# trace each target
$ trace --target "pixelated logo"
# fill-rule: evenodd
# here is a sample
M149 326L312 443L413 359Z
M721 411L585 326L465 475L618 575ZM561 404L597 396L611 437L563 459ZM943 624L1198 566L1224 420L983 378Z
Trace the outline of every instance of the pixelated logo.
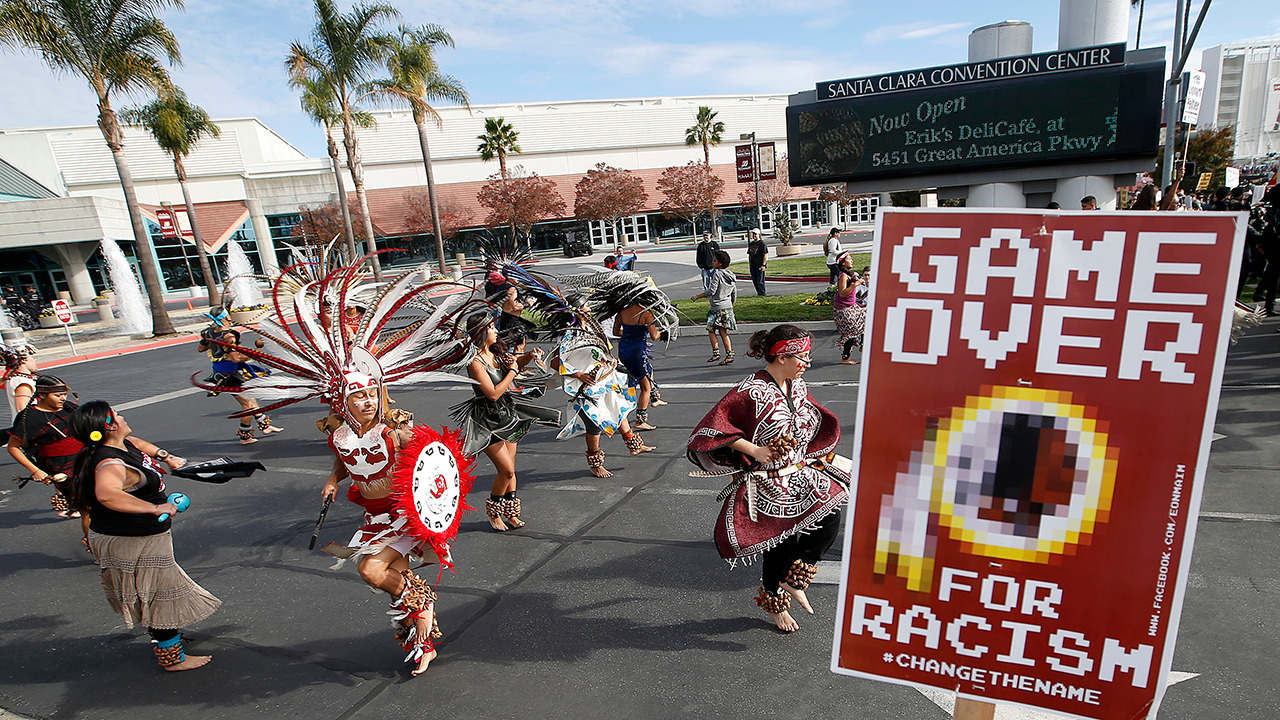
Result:
M983 386L981 394L967 397L964 405L953 408L949 417L931 418L923 440L917 443L908 461L899 464L893 494L882 499L876 542L874 571L877 576L896 575L905 580L908 589L928 592L932 586L934 558L939 537L958 543L962 552L988 558L1048 564L1075 553L1077 546L1089 543L1096 524L1108 520L1119 452L1108 445L1107 422L1098 420L1096 408L1073 403L1071 393L1023 387Z

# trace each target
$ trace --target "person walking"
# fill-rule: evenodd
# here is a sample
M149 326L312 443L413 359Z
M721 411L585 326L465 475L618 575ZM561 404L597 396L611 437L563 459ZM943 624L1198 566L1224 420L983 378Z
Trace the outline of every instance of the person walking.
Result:
M696 263L701 272L704 290L709 289L711 275L714 269L713 264L714 254L721 249L717 242L713 240L710 232L704 232L696 248Z
M829 285L835 285L839 271L839 265L838 258L843 250L840 241L841 232L839 228L832 228L829 232L828 237L824 245L824 251L826 255L826 263L829 270Z
M707 329L712 350L712 354L707 361L727 365L734 362L734 354L729 336L730 331L736 330L736 319L734 313L734 306L736 302L736 281L733 273L726 269L730 263L728 252L717 250L714 257L712 274L707 290L690 298L695 301L705 297L709 299L710 305L707 317ZM721 360L717 332L724 346L726 356Z
M861 354L865 327L866 297L864 281L853 269L851 255L847 252L842 252L839 260L840 272L837 279L837 290L832 302L833 318L842 343L841 364L858 364L850 357L851 351L855 347Z
M765 273L767 262L768 249L758 228L754 228L749 231L750 238L747 248L748 261L753 284L758 296L766 296Z

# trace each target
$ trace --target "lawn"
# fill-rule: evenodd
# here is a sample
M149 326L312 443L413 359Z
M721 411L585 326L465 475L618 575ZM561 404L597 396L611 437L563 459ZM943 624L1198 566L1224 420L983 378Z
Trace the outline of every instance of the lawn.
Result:
M784 276L825 278L829 277L829 273L824 256L795 258L770 258L766 267L766 278L773 276ZM853 253L852 257L854 270L859 271L865 266L869 266L871 261L871 253ZM745 275L749 274L749 267L747 262L738 262L732 264L729 269L736 273Z
M805 306L803 301L814 296L806 293L799 294L758 296L754 295L739 295L735 307L735 315L738 323L775 323L826 320L832 320L832 311L830 306ZM681 325L704 325L709 306L707 299L692 301L687 299L672 299L681 317Z

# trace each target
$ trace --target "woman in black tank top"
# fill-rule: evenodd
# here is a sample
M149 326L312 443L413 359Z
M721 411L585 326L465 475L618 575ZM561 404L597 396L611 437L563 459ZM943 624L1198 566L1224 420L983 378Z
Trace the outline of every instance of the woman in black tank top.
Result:
M130 437L129 424L104 401L91 401L75 409L70 422L71 433L86 446L76 457L73 500L77 507L90 513L89 546L100 568L100 578L109 602L129 627L140 623L148 628L159 664L167 671L189 670L209 663L210 656L186 656L179 628L210 616L221 602L194 582L174 561L169 519L178 511L167 494L161 471L153 459L176 469L186 461L142 439Z

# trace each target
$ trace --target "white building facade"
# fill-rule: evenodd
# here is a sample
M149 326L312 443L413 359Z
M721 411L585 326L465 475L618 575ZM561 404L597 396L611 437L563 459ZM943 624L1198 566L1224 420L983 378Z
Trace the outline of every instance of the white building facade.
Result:
M1202 52L1201 68L1206 74L1206 85L1200 118L1201 126L1221 128L1235 127L1235 158L1244 164L1280 154L1280 38L1261 41L1218 45Z
M521 154L508 156L508 164L552 180L566 205L565 218L550 218L534 230L542 247L556 247L559 237L571 232L599 246L613 246L615 229L573 220L574 184L599 162L636 173L646 183L647 207L622 223L628 240L641 242L691 235L692 227L657 212L663 198L655 183L665 168L703 161L703 147L685 144L686 129L694 125L699 106L710 106L725 125L721 144L710 149L712 171L726 183L717 205L724 230L743 230L758 223L751 203L738 198L751 184L736 183L734 148L741 134L751 133L784 149L786 95L730 95L489 105L438 108L442 124L427 127L438 195L471 211L471 227L483 227L487 211L476 203L477 190L498 170L498 162L481 162L476 149L487 118L501 117L518 131ZM102 239L116 240L129 252L133 241L123 216L123 193L109 152L96 125L0 130L0 158L13 172L0 175L0 283L36 284L45 295L69 290L77 302L87 302L86 294L104 288L95 249ZM327 157L311 158L254 118L219 119L220 137L203 139L184 161L202 234L218 266L229 242L238 242L257 267L268 271L290 260L285 246L300 218L300 208L334 202L339 192ZM417 131L408 110L373 111L377 126L358 131L372 221L381 247L414 247L434 258L434 247L411 222L407 195L425 193L425 174ZM126 128L125 151L168 292L203 284L191 239L161 236L154 212L167 203L180 211L183 199L170 159L141 128ZM848 209L817 202L814 189L796 188L788 212L803 230L847 219L851 224L874 220L875 198ZM105 213L113 219L78 218L76 233L55 233L56 227L32 220L54 216L62 204L70 214ZM55 235L68 252L51 252L47 246ZM345 188L355 207L352 180L343 167ZM67 198L99 198L93 205L73 204ZM456 242L449 255L469 244Z

